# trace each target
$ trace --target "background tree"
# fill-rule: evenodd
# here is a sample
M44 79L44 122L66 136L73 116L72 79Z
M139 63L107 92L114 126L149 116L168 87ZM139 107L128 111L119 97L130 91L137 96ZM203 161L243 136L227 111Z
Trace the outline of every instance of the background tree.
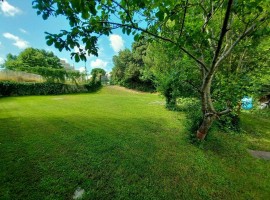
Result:
M17 56L10 54L8 54L5 61L3 65L4 68L17 71L26 71L26 72L38 74L45 78L48 81L53 82L55 81L60 82L64 82L66 78L68 78L76 82L76 80L80 75L80 73L75 71L68 71L64 68L60 62L60 59L51 52L46 52L48 51L32 48L27 48L23 51Z
M8 69L13 69L21 67L19 66L17 61L16 63L17 59L17 56L10 53L8 53L6 57L5 61L2 65L2 67Z
M166 99L166 107L170 109L176 109L176 102L177 98L182 97L198 97L199 93L197 88L199 87L199 83L198 78L199 74L195 74L196 69L196 65L192 61L188 60L186 56L182 54L176 54L175 49L171 46L164 42L152 42L148 47L144 61L147 65L147 69L152 73L155 78L155 84L157 85L157 89Z
M113 62L114 66L112 69L112 80L113 84L115 84L124 85L125 77L125 73L126 69L131 61L132 61L132 54L130 50L128 49L126 49L119 52L118 55L113 56Z
M24 71L38 74L42 76L48 81L53 81L55 80L63 82L65 79L65 71L62 66L59 58L55 56L52 52L46 52L45 50L41 50L33 48L26 48L25 50L20 53L17 57L15 56L8 55L6 60L3 66L7 69L19 71Z
M203 119L200 126L197 131L197 138L203 140L207 134L209 129L214 121L223 115L230 113L233 104L228 100L224 110L220 110L214 106L211 94L213 93L212 86L212 82L221 67L234 48L245 38L250 38L257 33L261 33L259 37L269 36L265 31L269 31L269 19L268 2L261 0L240 0L236 1L232 0L198 1L193 0L179 1L149 0L142 0L130 1L122 0L118 1L112 0L92 1L82 0L80 1L38 0L33 1L34 8L38 9L38 13L45 19L52 15L54 16L63 15L70 21L71 31L65 30L58 34L48 34L46 38L49 45L53 44L60 50L65 49L71 51L76 45L79 49L81 40L85 45L88 52L85 53L97 55L97 40L100 35L109 35L113 29L121 28L123 33L134 34L136 40L140 36L137 32L142 32L149 35L149 41L159 39L167 42L174 46L177 52L186 54L190 60L195 61L198 68L195 73L200 72L200 95ZM81 59L85 60L85 55L81 53L72 53L76 61ZM121 19L116 22L115 19Z
M113 57L114 66L112 70L112 80L114 84L118 84L129 88L136 89L144 91L155 91L155 87L152 74L147 70L144 62L144 58L146 55L147 45L148 47L147 41L142 39L132 44L132 49L131 51L127 49L119 52L119 54Z
M104 69L100 68L95 68L91 70L92 80L93 82L100 81L101 83L101 77L106 75L106 71Z

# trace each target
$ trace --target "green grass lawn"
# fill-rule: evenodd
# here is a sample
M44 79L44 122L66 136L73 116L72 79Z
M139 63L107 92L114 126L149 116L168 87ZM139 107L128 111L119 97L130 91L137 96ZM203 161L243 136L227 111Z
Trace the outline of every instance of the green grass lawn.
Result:
M75 190L80 187L85 190L84 199L231 199L270 199L270 162L254 158L249 155L246 148L252 148L270 150L269 146L270 136L269 118L265 121L267 125L260 127L260 119L249 114L243 116L243 126L248 129L245 134L230 134L212 133L201 149L189 143L183 124L185 119L184 113L167 111L164 107L162 98L156 94L137 93L117 87L105 87L99 92L92 94L49 96L12 97L0 99L0 199L49 199L72 199Z

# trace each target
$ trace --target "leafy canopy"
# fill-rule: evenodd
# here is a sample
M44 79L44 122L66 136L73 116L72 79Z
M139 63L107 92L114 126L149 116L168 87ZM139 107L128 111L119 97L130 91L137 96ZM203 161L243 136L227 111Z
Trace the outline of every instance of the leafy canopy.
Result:
M34 48L27 48L21 52L18 56L10 54L8 54L5 61L3 65L4 68L17 71L26 71L26 72L38 74L42 76L48 81L52 82L56 81L60 82L64 82L66 78L73 80L77 79L81 76L79 72L77 71L71 70L67 71L62 65L59 58L52 53L47 51Z
M217 44L209 44L209 39L213 39L218 40L220 28L223 22L221 20L225 13L227 4L224 0L205 1L189 0L184 1L164 0L98 0L33 0L33 7L37 10L37 14L42 15L44 20L51 16L65 16L69 22L70 30L63 30L59 33L54 34L48 33L46 37L48 46L54 44L60 51L64 49L71 51L76 47L80 48L78 53L73 52L71 55L77 61L86 59L86 54L98 55L97 40L102 35L109 35L114 29L121 28L124 33L133 34L137 40L141 35L140 32L148 33L149 39L158 38L168 42L178 47L199 63L204 64L197 56L200 54L193 45L201 44L204 48L208 49ZM252 22L264 22L269 16L267 9L267 1L261 0L238 0L233 2L232 9L233 13L237 16L231 24L230 31L235 34L245 32L251 25L253 30L257 25L252 26ZM86 47L82 48L81 42ZM211 31L207 28L211 26Z
M148 70L144 61L148 44L146 40L141 39L141 40L133 42L132 46L132 50L126 49L118 53L118 55L113 56L113 62L114 66L112 69L111 75L112 83L121 85L125 87L145 91L155 91L154 80L153 74Z
M10 54L7 55L4 65L5 68L13 70L17 70L26 71L31 70L31 68L42 67L56 69L61 69L63 68L60 62L60 59L51 52L46 52L48 51L32 48L27 48L24 50L17 56Z
M100 68L95 68L91 70L91 75L96 75L97 76L98 75L102 75L103 77L106 73L106 71L104 69Z

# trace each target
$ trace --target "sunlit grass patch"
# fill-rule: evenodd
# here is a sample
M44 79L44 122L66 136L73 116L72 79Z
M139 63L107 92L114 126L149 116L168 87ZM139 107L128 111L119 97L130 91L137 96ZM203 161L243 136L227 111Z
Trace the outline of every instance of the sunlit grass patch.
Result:
M115 87L104 87L101 91L91 94L64 95L58 96L39 96L0 98L0 186L0 199L72 199L78 187L84 190L83 199L266 199L269 194L269 163L265 161L256 159L250 156L246 150L249 143L243 135L215 133L211 134L207 142L200 148L189 143L183 124L185 120L185 113L167 111L162 104L152 102L163 102L162 98L156 94L138 93Z

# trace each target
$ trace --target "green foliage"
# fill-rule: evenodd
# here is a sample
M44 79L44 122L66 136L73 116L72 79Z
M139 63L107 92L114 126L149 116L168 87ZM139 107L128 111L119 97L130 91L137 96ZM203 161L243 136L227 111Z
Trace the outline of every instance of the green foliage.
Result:
M249 39L244 40L239 46L235 48L233 53L225 60L223 66L219 71L213 81L212 93L212 97L215 102L215 106L220 110L225 109L224 106L229 103L235 112L237 108L240 100L245 96L259 97L259 96L267 93L262 92L265 84L269 82L270 75L269 64L269 51L266 47L269 42L269 38L267 37L265 38L260 38L260 42L253 41L253 42ZM243 47L246 51L240 52Z
M130 89L134 89L139 91L148 92L155 92L156 90L157 89L153 86L153 82L151 81L130 81L128 82L127 82L123 84L120 84L123 86Z
M4 82L0 82L0 96L14 96L35 95L57 95L61 94L78 93L92 92L96 91L101 88L101 86L100 82L94 84L76 85L72 85L60 83L52 83L48 82L40 83L20 83L16 82L2 81Z
M46 52L48 51L32 48L27 48L21 52L18 56L14 56L10 54L8 55L7 56L6 63L5 61L4 65L7 69L18 70L19 70L21 66L25 71L27 67L30 71L31 68L40 67L44 67L48 68L59 69L63 68L60 62L60 59L57 57L51 52Z
M113 56L113 60L114 66L112 70L112 82L115 84L119 84L121 85L125 79L125 71L128 66L128 65L132 60L132 54L130 50L129 49L125 49L125 50L119 52L118 55Z
M191 98L190 101L185 102L184 108L186 117L185 124L185 129L187 133L189 139L192 143L197 142L196 133L196 132L198 129L203 120L203 115L201 111L201 104L199 100L197 99Z
M70 30L63 30L57 34L53 34L47 33L47 45L53 45L61 51L64 49L70 51L76 47L80 48L81 41L85 44L86 49L76 53L72 53L76 61L85 60L87 54L92 54L97 55L97 40L100 34L109 35L114 28L121 28L123 33L135 35L136 41L143 37L139 34L141 31L149 34L149 42L155 38L167 38L172 41L181 46L187 45L189 50L193 48L191 44L200 44L205 47L209 48L208 40L213 36L218 36L216 32L222 24L222 18L225 12L227 2L217 1L195 3L184 1L163 1L159 0L151 1L135 1L131 3L124 0L118 1L107 0L99 1L90 1L83 0L76 2L61 2L57 0L33 0L33 7L37 10L37 14L42 16L45 20L52 16L57 16L66 15L70 25ZM242 29L258 15L266 13L268 4L264 0L252 1L242 1L236 1L233 5L233 14L240 18L235 18L232 27L236 32ZM198 50L192 49L194 55L199 55ZM208 26L211 27L213 32L208 31ZM206 53L210 56L210 51ZM146 23L148 26L144 29Z
M106 71L104 69L100 68L93 68L91 72L92 77L91 79L93 80L91 80L93 83L94 84L97 82L101 82L101 77L105 75L106 73Z
M91 70L91 75L93 76L96 75L94 76L101 75L103 76L107 73L106 72L104 69L100 68L95 68Z
M270 84L261 84L259 88L259 96L261 96L261 97L266 95L270 95Z
M84 75L79 72L80 71L70 70L66 70L65 73L65 80L70 80L74 83L77 84L78 81L82 81L81 80L83 76Z
M181 98L178 102L178 110L184 111L186 115L185 128L186 132L187 130L188 137L190 141L195 143L198 141L195 134L199 127L203 119L203 116L201 110L201 104L199 100L200 99L192 98ZM233 132L237 133L241 132L241 124L240 117L236 112L232 112L227 115L222 116L216 120L212 127L210 131L213 132L221 132L228 133Z
M3 65L4 68L17 71L25 71L31 73L38 74L45 78L48 82L64 82L66 78L70 79L74 81L80 76L80 73L75 71L69 70L64 69L60 62L60 59L51 52L46 52L48 51L32 48L26 48L25 50L21 52L18 56L16 56L9 54L7 55L5 63Z
M89 83L85 84L84 83L84 87L89 91L87 92L94 92L99 90L99 88L100 90L102 86L101 81L90 81Z
M226 132L231 132L240 133L241 131L241 125L240 116L236 113L232 112L227 115L221 116L220 119L219 118L217 122L216 120L216 126L218 126L218 130L220 130Z
M166 98L166 107L170 109L176 109L176 99L180 97L191 97L198 96L197 88L199 87L199 78L198 80L199 72L195 64L195 63L189 61L185 55L184 57L181 53L176 53L174 48L164 42L154 42L149 45L144 58L144 62L146 63L146 69L152 73L155 78L155 82L157 86L157 90Z
M132 51L127 49L120 51L118 55L114 56L113 59L114 66L112 70L112 84L118 84L125 87L142 91L146 91L151 92L155 91L154 77L152 73L146 67L143 59L146 55L146 50L148 45L145 40L139 40L141 41L134 42L132 46Z
M3 96L9 96L13 94L11 93L15 93L17 92L13 92L17 90L17 83L13 82L5 81L2 82L0 82L0 95Z

